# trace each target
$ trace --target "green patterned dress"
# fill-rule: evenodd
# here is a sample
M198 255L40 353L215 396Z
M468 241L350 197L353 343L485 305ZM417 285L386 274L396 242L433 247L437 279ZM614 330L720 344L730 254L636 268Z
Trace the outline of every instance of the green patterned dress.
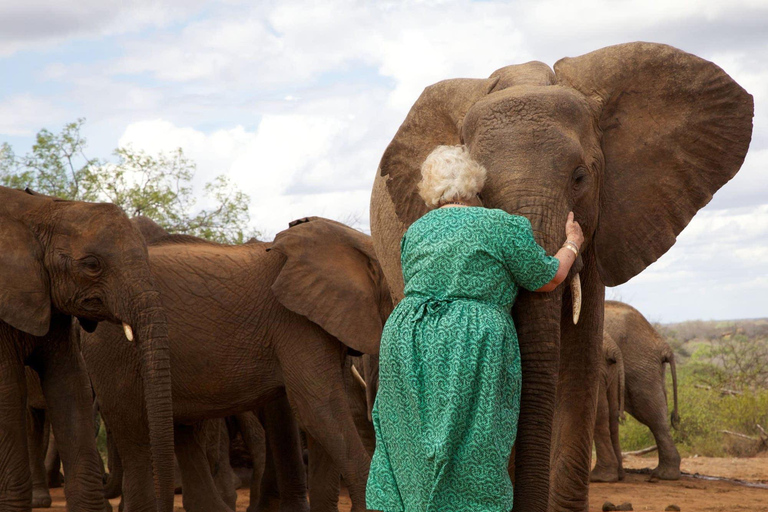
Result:
M520 286L533 291L552 280L560 264L535 242L529 220L495 209L476 207L454 207L432 210L412 224L401 241L401 259L406 293L385 324L380 351L380 384L373 411L376 443L365 496L368 509L390 512L509 512L513 503L513 491L506 467L516 435L521 391L521 365L517 337L510 311Z

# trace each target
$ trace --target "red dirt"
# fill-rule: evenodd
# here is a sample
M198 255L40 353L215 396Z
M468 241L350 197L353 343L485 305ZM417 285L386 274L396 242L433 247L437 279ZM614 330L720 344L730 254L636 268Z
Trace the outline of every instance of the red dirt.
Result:
M678 481L666 481L648 482L648 476L629 473L624 481L612 484L592 484L590 488L590 512L600 512L604 502L609 501L617 505L624 502L631 502L635 511L663 511L670 504L678 505L682 512L730 512L734 511L757 512L768 512L768 489L750 488L730 482L707 481L685 476ZM768 484L768 457L744 458L724 458L691 457L684 458L681 466L683 471ZM629 457L625 462L625 467L637 469L655 467L656 456L644 457ZM54 503L50 510L65 510L62 489L51 489ZM244 512L247 508L249 491L244 489L238 492L237 512ZM340 500L339 512L347 512L351 509L348 497L345 493ZM182 512L181 496L177 496L175 511ZM111 500L115 511L120 500ZM47 509L33 509L43 511Z

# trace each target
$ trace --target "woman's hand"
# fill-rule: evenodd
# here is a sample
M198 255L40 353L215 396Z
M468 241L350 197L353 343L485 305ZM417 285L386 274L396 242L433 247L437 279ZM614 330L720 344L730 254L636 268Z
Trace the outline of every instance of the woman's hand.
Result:
M583 232L579 224L574 219L574 214L571 210L568 215L565 228L567 240L554 257L559 260L559 265L558 270L551 281L536 291L539 292L548 292L554 290L558 285L564 281L577 257L584 240ZM571 247L574 243L578 247Z
M574 220L574 214L571 210L568 215L565 228L567 240L571 241L577 244L580 249L584 241L583 233L579 223Z

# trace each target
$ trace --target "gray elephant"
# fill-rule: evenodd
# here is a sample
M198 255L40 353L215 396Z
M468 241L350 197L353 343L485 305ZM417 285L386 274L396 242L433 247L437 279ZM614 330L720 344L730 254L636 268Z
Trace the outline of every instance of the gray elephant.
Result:
M603 359L601 363L597 409L594 437L596 453L596 464L590 474L590 482L614 482L624 478L621 450L619 440L619 424L624 415L625 375L624 363L622 353L613 338L608 332L604 330Z
M147 468L151 478L152 510L172 511L172 437L170 381L165 318L149 269L146 246L141 236L122 211L114 205L66 201L25 191L0 187L0 384L0 510L30 510L32 491L27 443L26 420L27 413L25 363L39 374L50 423L58 441L58 448L67 478L65 493L70 511L103 511L106 506L103 493L101 464L92 432L92 394L82 357L69 334L74 316L85 330L94 330L99 323L124 326L125 335L113 341L116 346L130 346L138 355L136 368L147 391L145 404L151 431L151 456Z
M485 79L451 79L425 88L384 153L375 176L371 200L371 230L375 249L396 302L404 296L400 259L400 240L408 227L428 211L417 191L422 161L438 145L464 144L489 173L481 196L485 205L529 218L538 243L553 255L565 239L562 227L569 212L574 211L586 239L566 284L549 293L520 293L513 310L522 359L522 398L516 448L515 511L587 510L590 462L602 343L604 288L626 282L667 251L690 220L741 167L751 141L753 98L715 64L664 44L629 43L558 61L552 69L539 61L501 68Z
M668 480L680 479L680 457L671 435L670 424L676 428L679 423L677 381L675 357L672 349L646 319L634 308L621 302L605 301L605 333L613 338L622 354L626 378L624 401L626 412L648 427L656 440L659 456L658 466L652 470L652 477ZM621 478L622 471L620 453L617 437L614 442L617 460L611 459L607 450L597 450L597 465L605 482ZM665 376L666 363L670 368L672 377L673 409L671 417L668 412ZM605 424L596 427L594 444L606 445L610 443L605 437ZM600 404L613 409L621 407L614 398L606 402L599 402L598 418L604 417L600 409Z
M188 437L178 426L253 410L285 391L302 427L318 442L339 469L349 487L355 512L364 509L365 484L370 460L355 429L344 386L343 367L346 352L376 353L383 324L392 307L386 284L368 236L333 221L311 217L278 234L273 243L253 242L237 246L221 245L186 236L173 235L149 245L149 260L168 318L176 434ZM136 354L132 345L112 346L111 341L121 337L120 330L103 324L92 334L83 334L82 351L105 418L122 457L124 501L131 512L151 510L153 498L149 487L147 432L141 405L142 388L135 375ZM210 478L199 473L187 473L179 455L184 487L192 485L209 499L199 506L208 512L232 510L217 496ZM187 454L190 467L204 465L204 453Z

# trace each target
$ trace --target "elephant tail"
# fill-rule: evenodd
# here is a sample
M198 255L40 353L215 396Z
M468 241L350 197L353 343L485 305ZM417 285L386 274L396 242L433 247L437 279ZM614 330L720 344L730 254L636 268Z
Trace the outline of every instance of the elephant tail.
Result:
M618 373L618 395L619 403L618 416L619 422L623 425L626 420L625 409L625 371L623 357L619 350L617 355Z
M671 424L674 429L679 429L680 419L678 409L678 389L675 358L674 354L670 349L670 352L666 359L670 366L672 376L673 390L673 411L671 415Z

